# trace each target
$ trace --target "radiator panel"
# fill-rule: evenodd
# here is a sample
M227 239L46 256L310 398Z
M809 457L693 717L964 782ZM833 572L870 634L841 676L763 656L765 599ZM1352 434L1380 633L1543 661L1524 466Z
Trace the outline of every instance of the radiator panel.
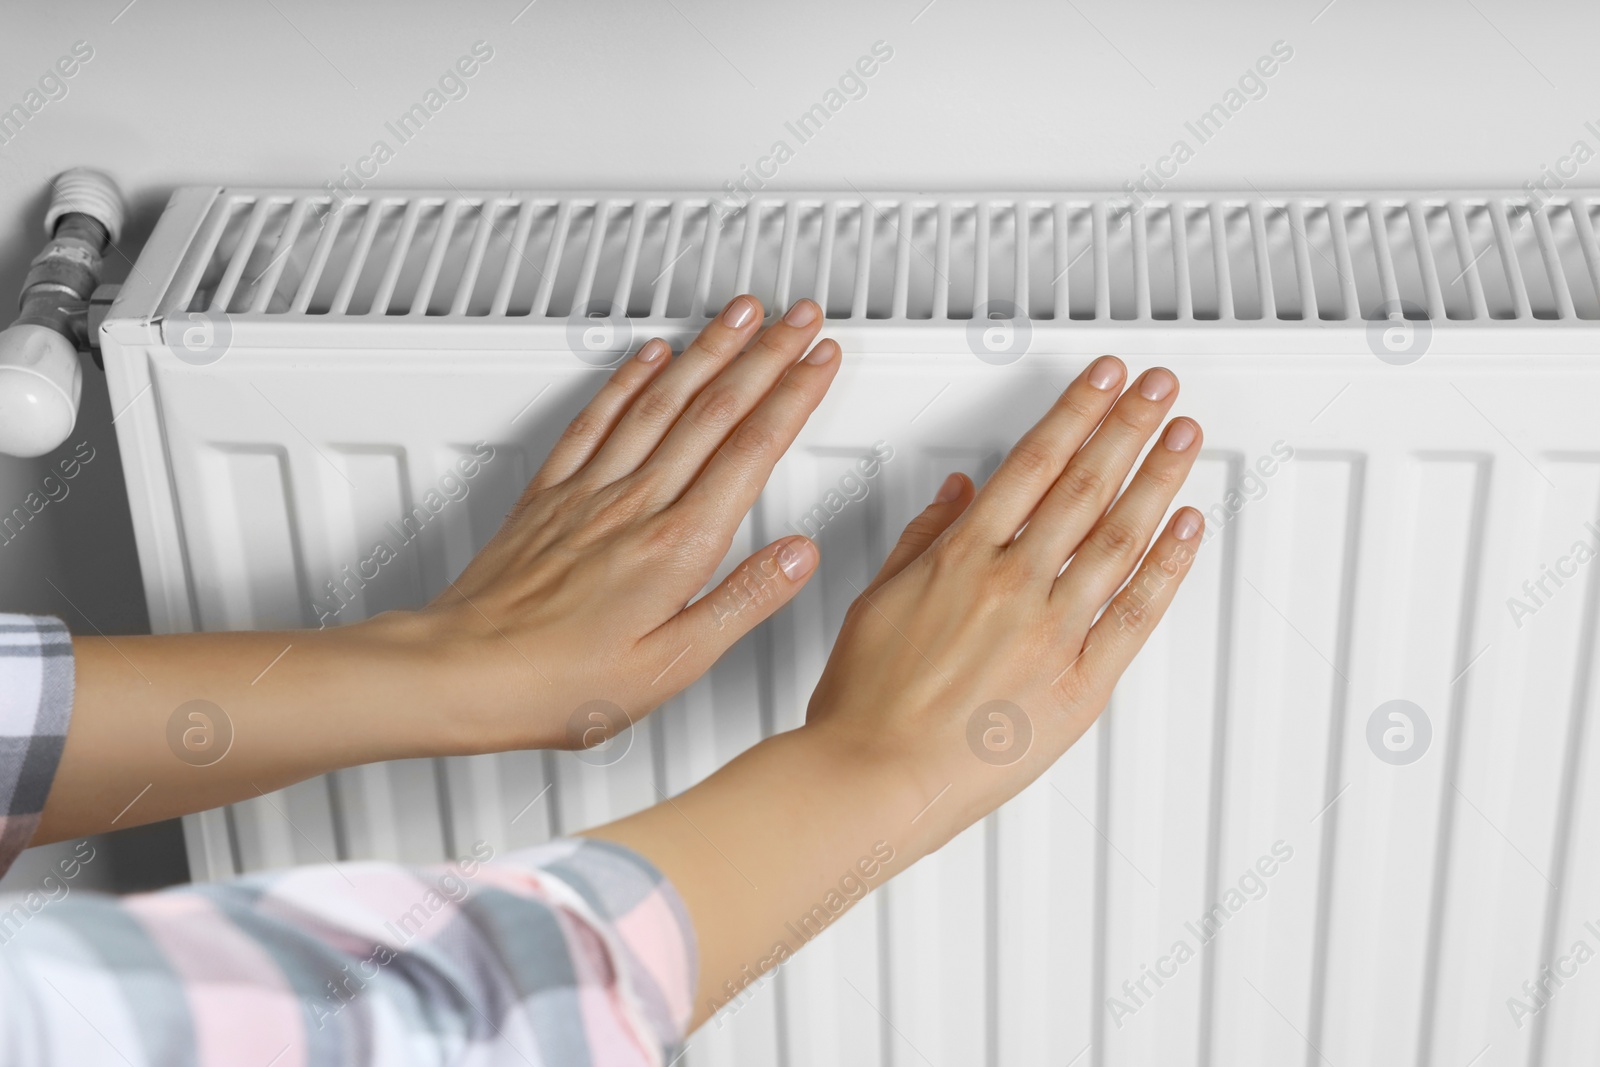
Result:
M373 223L362 206L316 233L302 225L281 273L246 240L261 197L199 199L146 273L172 282L107 324L107 360L153 616L162 630L335 625L432 596L468 562L604 372L567 346L566 309L621 300L629 329L684 339L737 287L779 298L822 293L847 357L834 388L741 527L728 564L788 530L814 534L824 562L804 593L633 732L627 754L603 767L572 753L525 752L361 767L190 819L191 856L200 877L338 858L441 859L485 840L501 852L622 815L690 786L762 736L797 725L847 606L950 469L982 479L1056 394L1099 350L1173 367L1185 383L1178 409L1206 426L1205 451L1181 500L1208 512L1209 538L1182 595L1096 725L1043 779L858 907L691 1041L685 1064L1277 1064L1292 1061L1542 1064L1594 1058L1600 982L1586 966L1519 1027L1507 1004L1597 923L1600 742L1590 720L1597 589L1588 563L1545 577L1600 518L1600 456L1589 439L1596 397L1592 211L1579 196L1552 206L1521 236L1502 198L1206 200L1160 205L1120 234L1106 200L987 202L889 197L764 203L720 225L706 201L502 196L488 214L397 195ZM1024 296L1033 337L1023 359L995 364L968 345L978 296ZM1432 350L1410 365L1376 359L1360 309L1413 293L1429 317L1381 320L1380 328L1435 328ZM202 365L176 357L162 321L194 309L202 291L229 316L226 356ZM1398 698L1421 707L1432 735L1420 760L1387 762L1368 732L1374 711ZM893 455L836 513L818 506L874 447ZM262 233L285 232L306 197L286 194L259 216ZM1456 280L1448 257L1504 243Z

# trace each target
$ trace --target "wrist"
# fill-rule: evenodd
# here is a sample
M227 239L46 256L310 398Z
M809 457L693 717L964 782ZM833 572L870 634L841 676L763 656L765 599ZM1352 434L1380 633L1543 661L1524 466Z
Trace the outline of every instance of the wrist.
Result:
M979 753L961 715L953 717L935 705L914 715L882 707L867 715L862 709L830 705L821 691L813 700L804 731L813 736L807 743L827 753L827 758L856 777L875 776L892 789L895 807L911 805L916 833L905 840L917 858L935 851L994 810L1054 761L1039 745L1012 762L992 762Z
M417 755L476 755L520 749L564 749L571 746L557 696L558 690L546 670L537 669L501 632L483 632L483 619L430 608L423 611L390 611L329 633L361 633L365 660L385 674L381 686L394 693L395 708L402 710L407 735L419 748Z
M482 692L481 673L471 661L459 655L435 621L423 613L392 610L348 626L318 632L314 639L343 665L347 682L366 693L356 704L366 715L361 728L382 739L383 759L472 754L489 750L492 744L476 711Z
M916 749L880 735L872 737L824 719L771 739L763 744L782 741L806 753L800 758L828 781L831 789L856 798L865 823L870 823L877 834L892 838L905 866L942 846L960 827L950 828L951 814L955 808L949 783Z

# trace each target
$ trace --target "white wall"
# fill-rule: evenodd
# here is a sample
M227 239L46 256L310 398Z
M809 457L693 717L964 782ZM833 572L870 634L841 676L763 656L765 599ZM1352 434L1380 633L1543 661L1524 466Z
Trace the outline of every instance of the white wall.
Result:
M1174 188L1522 185L1583 140L1600 148L1600 72L1592 60L1600 8L1573 0L1332 1L1131 4L1102 0L1038 3L961 0L755 4L693 0L344 4L275 0L230 5L169 0L95 0L71 5L11 4L0 39L0 111L18 102L78 40L95 54L0 152L0 299L15 291L38 245L48 177L72 165L97 165L121 180L134 210L121 250L133 257L174 185L211 182L319 186L393 136L383 126L417 101L480 39L494 56L382 169L374 184L475 187L720 187L785 139L795 151L773 183L785 188L1116 188L1167 153L1194 120L1280 39L1294 55L1179 172ZM77 631L134 632L146 625L103 379L91 367L80 433L99 453L70 492L0 552L0 609L60 612ZM894 55L811 141L801 145L784 126L814 104L880 39ZM49 461L0 460L0 511L8 511L45 476ZM113 255L112 278L128 273L126 259ZM1577 181L1596 185L1597 161Z

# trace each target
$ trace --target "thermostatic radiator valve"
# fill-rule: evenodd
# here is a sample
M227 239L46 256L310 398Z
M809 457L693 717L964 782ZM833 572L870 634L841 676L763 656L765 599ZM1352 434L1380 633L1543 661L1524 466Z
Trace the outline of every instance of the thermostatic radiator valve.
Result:
M124 217L123 197L112 179L98 171L79 168L58 175L44 223L49 242L31 264L21 293L21 313L13 325L0 332L0 453L23 457L41 456L62 444L73 430L82 393L82 372L77 353L90 347L89 305L100 278L105 249L120 238Z

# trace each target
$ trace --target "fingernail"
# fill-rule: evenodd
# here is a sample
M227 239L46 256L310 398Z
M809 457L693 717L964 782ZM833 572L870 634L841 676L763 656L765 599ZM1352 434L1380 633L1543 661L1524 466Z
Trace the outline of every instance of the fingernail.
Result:
M808 540L794 540L786 543L778 548L777 557L780 568L788 579L795 582L810 573L814 566L817 558L815 549Z
M1198 532L1201 526L1201 518L1198 512L1191 508L1183 508L1178 512L1172 527L1174 536L1180 540L1186 541L1192 539Z
M653 363L662 357L668 349L664 341L657 339L652 339L643 346L637 354L637 359L644 363Z
M958 498L962 489L962 480L960 474L952 473L943 482L934 500L936 504L948 503Z
M733 299L727 306L721 316L725 325L736 329L741 328L750 322L755 314L755 308L754 301L746 296L740 296Z
M1163 368L1156 368L1147 373L1144 377L1139 387L1140 394L1150 401L1159 401L1171 394L1176 385L1176 379L1171 373Z
M795 303L782 318L785 324L795 327L802 327L812 322L815 318L815 305L807 300L800 300Z
M1118 360L1110 356L1102 356L1096 360L1089 370L1088 381L1094 388L1104 391L1112 389L1120 380L1122 376L1122 368Z
M838 345L830 340L824 340L816 345L805 357L805 362L817 365L825 364L832 360L838 349Z
M1194 425L1186 419L1180 419L1173 422L1169 425L1163 438L1163 442L1166 448L1174 452L1182 452L1193 444L1197 435Z

